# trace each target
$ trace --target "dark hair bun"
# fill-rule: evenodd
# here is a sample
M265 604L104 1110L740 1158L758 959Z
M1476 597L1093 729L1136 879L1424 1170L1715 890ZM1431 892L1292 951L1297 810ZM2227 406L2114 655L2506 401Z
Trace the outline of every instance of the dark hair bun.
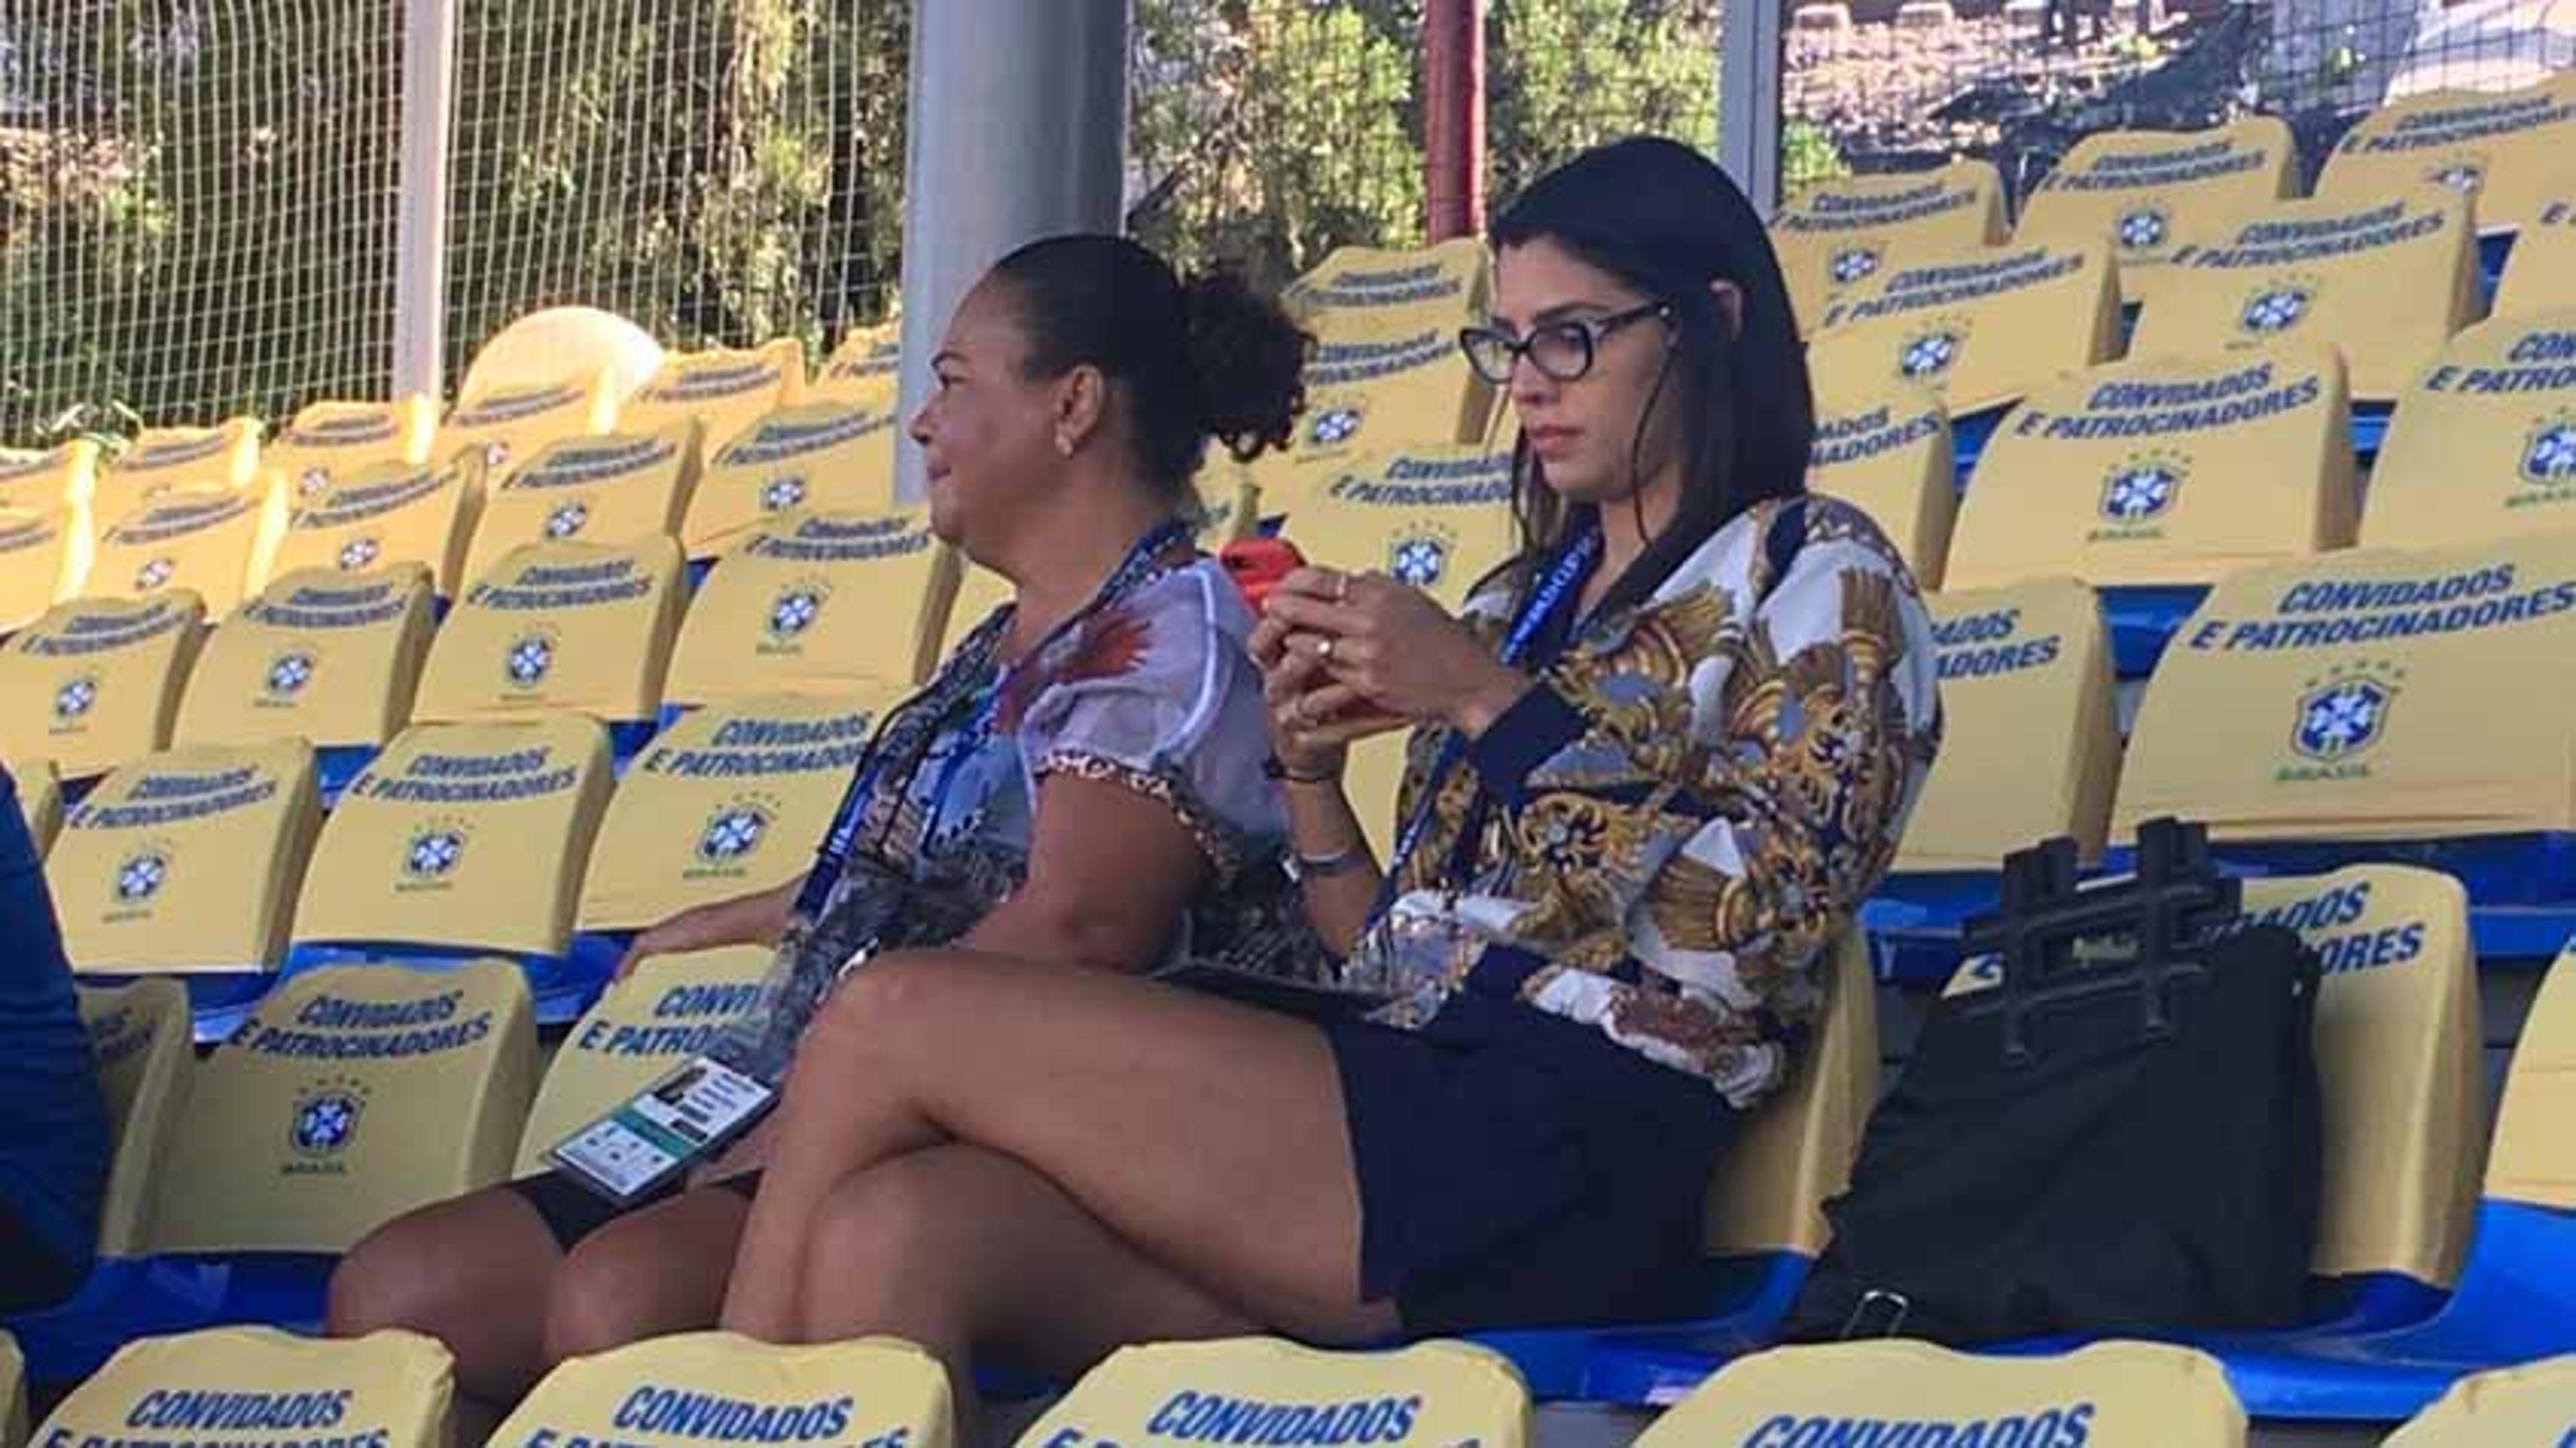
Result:
M1314 341L1270 299L1255 292L1236 271L1222 269L1193 276L1182 284L1183 365L1196 384L1200 428L1239 460L1250 461L1266 450L1287 447L1305 403L1304 372Z

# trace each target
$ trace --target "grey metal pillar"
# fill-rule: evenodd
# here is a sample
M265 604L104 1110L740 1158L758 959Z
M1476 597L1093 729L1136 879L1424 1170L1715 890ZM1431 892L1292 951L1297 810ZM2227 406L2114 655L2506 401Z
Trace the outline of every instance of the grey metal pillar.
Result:
M994 260L1030 240L1067 231L1121 231L1130 0L913 0L902 285L901 416L908 421L931 384L930 362L956 303ZM898 496L917 500L925 484L919 449L906 438L898 444Z
M424 392L436 399L442 390L449 147L453 102L457 0L405 0L398 167L395 302L390 380L392 397Z
M1766 220L1775 212L1780 197L1782 18L1788 0L1731 0L1723 7L1719 45L1719 160Z

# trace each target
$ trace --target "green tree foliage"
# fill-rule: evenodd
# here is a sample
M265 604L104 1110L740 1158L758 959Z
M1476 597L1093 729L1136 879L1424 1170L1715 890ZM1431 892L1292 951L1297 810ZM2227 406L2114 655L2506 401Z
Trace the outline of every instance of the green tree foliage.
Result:
M0 15L0 442L254 412L277 421L316 396L382 394L392 343L401 80L401 0L48 0ZM459 0L445 320L450 379L492 332L536 308L577 302L622 312L674 346L746 345L786 333L820 346L887 312L898 276L909 0ZM1341 244L1414 245L1423 231L1418 0L1136 0L1128 199L1131 229L1186 263L1227 258L1278 284ZM1489 195L1502 200L1548 164L1606 137L1646 128L1714 144L1717 0L1488 0Z

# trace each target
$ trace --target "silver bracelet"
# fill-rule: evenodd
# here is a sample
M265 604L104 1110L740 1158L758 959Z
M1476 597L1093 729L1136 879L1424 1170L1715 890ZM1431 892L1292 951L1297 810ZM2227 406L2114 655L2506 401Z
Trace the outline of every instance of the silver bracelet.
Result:
M1357 868L1364 862L1363 849L1356 844L1325 855L1309 856L1292 849L1284 856L1283 865L1292 882L1301 884L1310 879L1345 873Z

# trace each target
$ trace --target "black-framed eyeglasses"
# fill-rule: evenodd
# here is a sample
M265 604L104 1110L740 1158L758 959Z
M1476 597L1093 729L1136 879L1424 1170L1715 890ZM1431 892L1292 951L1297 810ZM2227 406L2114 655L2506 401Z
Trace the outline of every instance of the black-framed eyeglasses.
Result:
M1458 343L1471 368L1486 381L1500 385L1509 384L1516 361L1525 356L1543 376L1561 382L1574 382L1590 372L1602 342L1617 330L1645 319L1670 317L1670 304L1659 300L1598 318L1564 320L1538 326L1521 339L1498 327L1470 327L1458 333Z

